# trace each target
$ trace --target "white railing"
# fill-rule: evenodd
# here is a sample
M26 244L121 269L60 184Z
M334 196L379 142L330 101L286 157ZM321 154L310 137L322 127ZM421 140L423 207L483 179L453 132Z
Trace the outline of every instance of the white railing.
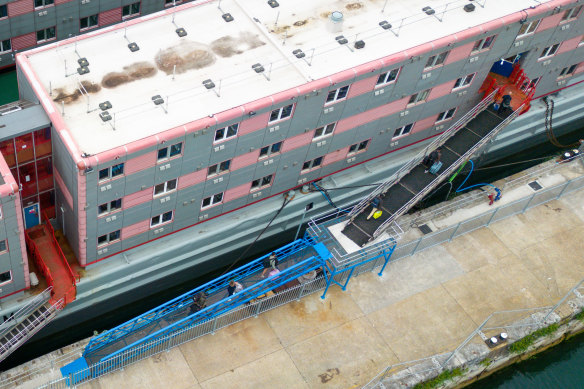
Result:
M49 300L51 296L52 286L50 286L42 292L36 296L28 303L23 307L9 317L5 322L0 325L0 339L15 326Z

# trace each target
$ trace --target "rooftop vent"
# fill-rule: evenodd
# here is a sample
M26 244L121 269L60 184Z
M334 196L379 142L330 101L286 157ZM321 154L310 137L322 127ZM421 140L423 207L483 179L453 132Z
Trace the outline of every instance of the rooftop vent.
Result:
M354 47L357 49L361 49L365 47L365 42L363 40L359 40L354 43Z
M379 24L384 30L388 30L391 29L392 26L388 21L384 20L385 21L381 21Z
M252 69L257 73L261 73L264 72L265 68L259 63L255 63L257 64L252 65Z
M183 37L187 35L187 33L185 29L181 27L182 28L178 28L175 30L176 34L180 37Z
M164 99L159 95L156 95L152 97L152 100L155 105L160 105L164 103Z
M99 104L99 108L103 111L105 111L112 108L112 104L108 101L106 101L104 102Z
M279 5L278 1L274 0L270 0L267 2L270 7L275 8L279 6Z
M329 23L328 21L327 27L329 31L334 33L342 31L343 23L343 16L342 12L336 11L335 11L330 14L329 19Z
M233 16L229 13L224 13L222 16L222 17L226 22L230 22L234 20Z
M464 9L464 11L469 12L473 12L475 9L475 5L471 3L468 4L463 7Z
M112 118L108 111L104 111L104 112L99 113L99 115L102 121L105 122L106 122L112 119Z
M79 58L81 59L77 59L79 60L77 61L80 67L87 67L89 64L88 60L85 58Z
M77 72L79 75L83 75L89 73L90 71L88 67L87 66L83 66L78 68L77 67Z
M348 42L348 40L342 35L340 35L335 38L337 42L341 45L347 44Z
M297 49L292 52L296 57L297 58L301 59L305 57L306 55L301 49Z
M213 89L215 87L215 83L210 79L206 79L208 80L204 80L202 83L205 87L205 88L209 90L209 89Z
M139 51L139 46L134 42L128 44L128 47L132 53L133 52ZM185 30L185 34L186 36L186 32Z
M433 8L429 7L425 7L421 9L423 10L422 11L426 13L427 15L431 15L435 14L435 10Z

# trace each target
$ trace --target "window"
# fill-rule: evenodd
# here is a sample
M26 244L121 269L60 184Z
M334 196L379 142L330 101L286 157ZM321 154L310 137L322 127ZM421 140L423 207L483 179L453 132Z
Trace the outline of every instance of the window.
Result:
M408 124L402 127L398 128L394 131L393 138L404 136L410 133L413 127L413 122L412 124Z
M136 2L122 7L122 17L130 17L135 16L140 14L140 2Z
M213 165L208 168L208 177L227 172L229 171L230 167L231 160L227 160L222 162L218 164Z
M82 30L92 28L98 26L98 14L97 14L81 18L80 21L80 30Z
M539 59L550 57L554 55L557 51L559 47L560 43L553 45L545 48L542 52L539 57Z
M159 215L155 216L151 218L150 228L151 227L155 227L160 225L163 224L171 222L173 218L173 212L175 211L169 211Z
M475 73L471 74L470 74L464 77L458 78L455 83L453 89L454 90L456 89L465 87L471 84L473 79L474 79Z
M0 43L0 53L4 52L11 51L11 40L9 39L5 39L7 40L1 40Z
M44 7L49 6L54 4L54 0L34 0L34 5L35 9Z
M437 55L434 55L428 58L427 62L425 65L424 69L430 69L444 64L446 58L449 52L450 51L446 51Z
M214 141L214 142L218 142L227 139L231 138L236 136L238 132L239 123L238 123L216 130Z
M5 240L0 240L0 252L3 252L1 253L8 251L7 248L7 240L3 239Z
M567 10L565 11L561 20L561 21L565 21L576 18L577 17L584 6L579 6Z
M334 131L336 125L336 121L335 123L331 123L326 125L327 126L320 127L316 129L314 135L313 140L317 140L325 137L332 134Z
M11 272L12 271L8 271L6 272L0 273L0 285L2 285L8 283L12 281Z
M454 115L456 111L456 108L452 108L452 109L443 112L439 114L437 120L436 118L436 123L444 121L451 119Z
M218 204L222 203L224 194L225 193L221 192L205 198L202 201L201 209L202 209Z
M330 103L334 102L339 101L346 98L349 89L349 85L330 91L329 92L327 96L325 104L326 103Z
M56 32L56 28L53 26L36 32L37 42L38 43L39 43L50 40L55 39L56 35L55 30Z
M579 64L576 64L571 66L563 68L560 73L558 77L559 78L564 78L569 77L573 75L578 65Z
M493 42L494 42L495 36L496 35L493 35L486 38L476 41L470 53L474 53L487 50L491 47Z
M269 175L252 181L250 190L252 191L269 186L273 183L272 182L273 175Z
M304 163L301 170L303 172L317 168L320 166L321 166L323 159L322 155L321 157L315 158L315 159L304 162Z
M102 204L98 206L98 215L102 215L121 209L122 200L120 198L107 203Z
M0 19L8 16L7 10L7 6L5 3L4 5L0 5Z
M540 20L533 20L535 21L527 22L523 22L517 36L517 38L525 36L534 33L538 26L539 26Z
M97 245L100 246L106 245L113 242L120 240L120 230L116 230L116 231L100 236L98 236L97 241Z
M117 177L118 176L123 175L124 171L124 163L114 165L110 168L101 169L99 172L99 181L103 181L108 179Z
M280 152L281 148L283 142L278 142L271 145L261 148L260 150L259 159L264 158Z
M177 187L177 179L173 179L157 185L155 185L154 190L154 196L155 196L175 191Z
M291 104L272 111L270 115L269 122L273 122L285 119L291 116L293 108L293 104Z
M378 86L388 84L394 82L397 78L399 74L399 72L401 68L397 68L388 72L382 73L378 76L378 81L377 79L376 86Z
M181 4L182 2L182 0L165 0L165 7L172 6L177 4Z
M359 143L354 144L349 147L348 155L351 155L366 151L367 147L368 147L370 140L366 140Z
M158 150L157 160L160 161L166 160L173 157L181 154L182 150L182 142L178 143Z
M411 105L420 103L424 102L428 98L430 91L430 89L423 91L415 94L411 96L409 100L408 105Z

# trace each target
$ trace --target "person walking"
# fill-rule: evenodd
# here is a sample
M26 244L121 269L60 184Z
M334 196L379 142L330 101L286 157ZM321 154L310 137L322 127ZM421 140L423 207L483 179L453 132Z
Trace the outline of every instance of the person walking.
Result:
M379 210L381 202L381 198L378 194L371 202L372 209L371 211L367 218L368 221L378 210Z

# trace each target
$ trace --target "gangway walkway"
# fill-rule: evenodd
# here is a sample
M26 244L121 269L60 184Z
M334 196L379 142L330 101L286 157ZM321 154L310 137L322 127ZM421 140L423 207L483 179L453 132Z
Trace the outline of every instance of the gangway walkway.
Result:
M361 247L372 241L394 224L397 218L404 214L419 201L433 190L463 164L478 150L501 131L508 124L523 111L526 101L515 111L498 112L494 110L493 103L499 90L495 90L486 97L468 113L437 139L415 158L403 167L387 181L374 190L370 195L353 208L350 214L350 220L341 232ZM441 161L443 165L437 176L426 172L427 168L422 163L423 158L437 148L441 148ZM371 201L375 196L380 196L382 213L380 217L367 219L371 209Z
M235 270L221 276L143 314L111 330L105 332L93 338L85 349L83 356L88 363L94 363L105 358L109 358L116 353L138 343L142 343L209 319L250 301L301 276L306 273L322 266L322 262L328 258L321 258L313 246L315 242L309 237L295 241L276 250L280 273L272 277L262 278L264 260L269 254L261 257ZM237 281L244 287L242 291L229 298L227 288L231 280ZM204 309L196 310L194 298L203 295L206 301Z

